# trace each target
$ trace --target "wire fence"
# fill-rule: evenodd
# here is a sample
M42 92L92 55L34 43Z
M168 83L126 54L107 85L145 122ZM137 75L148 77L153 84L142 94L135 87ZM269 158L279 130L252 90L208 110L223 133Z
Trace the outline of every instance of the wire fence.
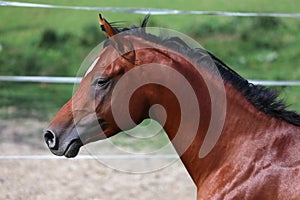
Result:
M58 83L73 84L80 83L82 79L83 78L77 77L58 77L40 76L0 76L0 81L7 82L23 82L42 83ZM283 81L263 80L247 80L250 82L254 84L269 86L300 86L300 81L289 81L287 80Z
M124 13L143 14L143 15L147 14L156 15L208 15L227 16L250 17L271 17L292 18L300 18L300 13L266 13L244 12L233 12L211 11L191 11L179 10L169 9L147 8L129 8L107 7L102 7L70 6L66 6L47 4L27 3L21 2L0 1L0 6L20 7L35 8L58 9L84 10L87 11L100 11L113 12Z
M78 155L73 159L80 160L100 159L106 159L104 160L111 159L174 159L178 158L178 154L159 154L155 155L143 154L110 154L106 155ZM4 156L0 156L0 160L4 160L9 159L18 160L22 159L23 160L30 160L34 159L45 160L59 160L67 159L69 158L55 156L53 155L8 155Z

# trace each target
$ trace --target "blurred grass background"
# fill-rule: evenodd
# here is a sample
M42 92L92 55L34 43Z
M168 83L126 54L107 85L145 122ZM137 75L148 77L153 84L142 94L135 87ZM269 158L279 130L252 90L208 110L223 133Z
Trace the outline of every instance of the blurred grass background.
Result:
M300 20L289 18L240 17L207 16L193 15L164 15L160 16L151 16L149 26L158 26L173 29L189 35L247 79L284 80L300 80ZM75 76L81 63L88 53L99 43L105 39L98 26L98 11L86 11L55 9L0 7L0 75L69 76ZM69 84L22 83L0 82L0 118L4 119L30 117L46 120L50 119L71 96L73 86ZM160 1L156 0L148 1L144 0L138 1L131 0L123 1L118 0L101 2L97 0L84 1L50 0L35 0L29 2L62 5L87 6L102 7L129 7L178 9L184 10L223 11L256 12L284 12L291 13L300 12L300 1L294 0L285 1L277 0L251 0L243 1L233 0L229 2L222 0L206 1L202 0L178 1ZM291 109L300 111L300 87L278 87ZM111 21L122 21L121 25L128 26L140 23L144 16L132 14L103 12L104 17Z

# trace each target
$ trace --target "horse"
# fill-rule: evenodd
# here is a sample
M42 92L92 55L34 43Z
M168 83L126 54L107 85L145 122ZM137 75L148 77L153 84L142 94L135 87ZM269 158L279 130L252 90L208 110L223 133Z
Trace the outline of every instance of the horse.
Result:
M43 135L46 143L52 153L58 156L75 157L79 152L80 147L88 143L108 138L117 134L121 131L130 129L150 117L161 123L165 131L197 188L197 199L270 199L275 200L300 199L300 115L293 111L287 110L285 103L279 99L277 91L258 85L254 85L246 80L211 53L201 48L194 48L178 37L171 37L163 38L147 32L146 26L149 16L145 17L140 27L124 28L116 28L99 14L99 19L101 27L107 37L102 49L82 80L77 90L73 96L58 112L45 128ZM184 83L188 85L181 88ZM211 92L215 95L213 99Z

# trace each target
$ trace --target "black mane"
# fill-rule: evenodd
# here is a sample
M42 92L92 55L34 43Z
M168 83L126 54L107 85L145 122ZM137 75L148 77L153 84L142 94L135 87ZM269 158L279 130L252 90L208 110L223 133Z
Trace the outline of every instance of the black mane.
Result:
M296 126L300 126L300 115L294 111L290 111L286 109L287 107L283 100L278 99L278 94L277 90L272 89L259 85L255 85L249 82L238 74L223 62L211 53L203 49L197 48L194 49L188 46L184 41L177 37L173 37L164 39L154 35L146 33L144 27L146 27L147 22L149 18L148 14L141 23L141 27L137 27L118 29L117 30L121 32L126 32L126 34L141 36L141 34L145 34L145 38L150 41L169 47L174 50L181 54L190 56L194 60L196 57L195 61L203 66L209 65L206 59L212 60L214 64L218 69L220 74L224 80L230 83L239 91L259 110L265 113L278 119L284 120Z

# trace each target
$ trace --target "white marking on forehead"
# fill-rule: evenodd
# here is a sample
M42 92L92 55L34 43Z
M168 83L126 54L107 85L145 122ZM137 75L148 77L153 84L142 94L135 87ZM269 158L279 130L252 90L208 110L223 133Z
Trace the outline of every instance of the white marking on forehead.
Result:
M88 69L84 76L85 77L93 70L97 63L99 59L99 57L97 57Z

